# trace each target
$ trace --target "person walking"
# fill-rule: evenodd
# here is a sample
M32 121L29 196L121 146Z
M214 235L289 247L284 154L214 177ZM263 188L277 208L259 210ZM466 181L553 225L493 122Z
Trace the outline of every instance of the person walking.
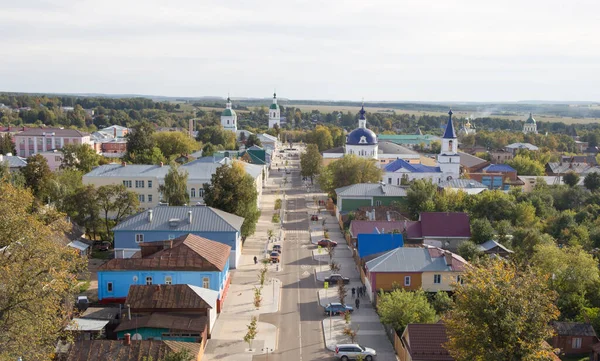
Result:
M352 297L355 298L355 294L356 290L354 287L351 289L352 295Z
M362 287L359 286L357 290L357 297L360 298L361 296Z
M257 256L254 256L254 264L258 264L257 263L258 259L257 261Z
M366 295L366 291L367 291L366 285L363 285L362 287L362 291L364 295Z
M357 298L356 297L355 304L357 310L358 310L360 306L360 300Z

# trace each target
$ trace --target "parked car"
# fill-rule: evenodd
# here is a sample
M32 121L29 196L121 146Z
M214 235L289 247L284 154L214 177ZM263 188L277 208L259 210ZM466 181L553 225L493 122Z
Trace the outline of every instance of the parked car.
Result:
M322 247L328 247L328 245L331 245L331 247L335 247L337 246L337 242L333 241L329 239L321 239L317 244Z
M276 251L274 251L270 253L270 258L271 262L275 263L279 263L280 261L280 253Z
M282 246L280 245L274 245L273 248L273 252L277 252L281 254L282 250Z
M110 248L110 242L105 241L101 243L99 247L98 246L99 251L108 251Z
M285 172L287 174L291 174L291 171L288 169L286 169Z
M76 306L79 311L86 311L89 306L89 301L87 297L88 296L78 296Z
M329 303L325 308L325 314L328 315L338 315L345 312L349 312L352 313L353 311L353 307L345 305L343 305L340 303Z
M347 284L351 281L350 280L348 277L344 277L340 274L332 274L328 277L324 279L326 280L323 281L330 283L328 284L336 284L339 282L344 282L342 283Z
M370 361L374 360L376 356L376 352L374 349L362 346L358 344L340 344L336 345L335 356L343 361L351 360L355 360L359 355L362 356L365 361Z
M311 215L311 221L318 221L319 219L318 215Z

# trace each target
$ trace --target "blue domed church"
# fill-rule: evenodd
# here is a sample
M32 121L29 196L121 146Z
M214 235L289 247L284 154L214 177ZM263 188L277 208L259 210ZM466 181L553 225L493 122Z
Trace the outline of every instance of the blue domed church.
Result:
M345 154L352 154L360 157L376 159L378 158L378 142L377 135L371 130L366 127L366 120L364 106L363 105L359 113L358 127L349 133L346 138Z

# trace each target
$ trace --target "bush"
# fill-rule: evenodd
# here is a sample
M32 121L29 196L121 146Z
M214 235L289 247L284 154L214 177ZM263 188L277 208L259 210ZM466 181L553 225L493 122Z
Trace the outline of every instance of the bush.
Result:
M275 213L272 218L272 223L280 223L280 217L278 213Z
M277 210L281 209L282 205L282 200L278 198L275 202L274 209Z

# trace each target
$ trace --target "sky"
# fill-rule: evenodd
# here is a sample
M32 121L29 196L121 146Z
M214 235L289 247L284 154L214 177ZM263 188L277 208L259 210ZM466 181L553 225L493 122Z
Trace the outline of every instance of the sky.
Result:
M600 0L511 0L493 1L471 0L385 0L306 0L192 0L46 0L0 0L0 91L59 93L139 94L190 97L208 96L267 97L276 89L279 97L293 99L376 101L477 101L562 100L600 101Z

